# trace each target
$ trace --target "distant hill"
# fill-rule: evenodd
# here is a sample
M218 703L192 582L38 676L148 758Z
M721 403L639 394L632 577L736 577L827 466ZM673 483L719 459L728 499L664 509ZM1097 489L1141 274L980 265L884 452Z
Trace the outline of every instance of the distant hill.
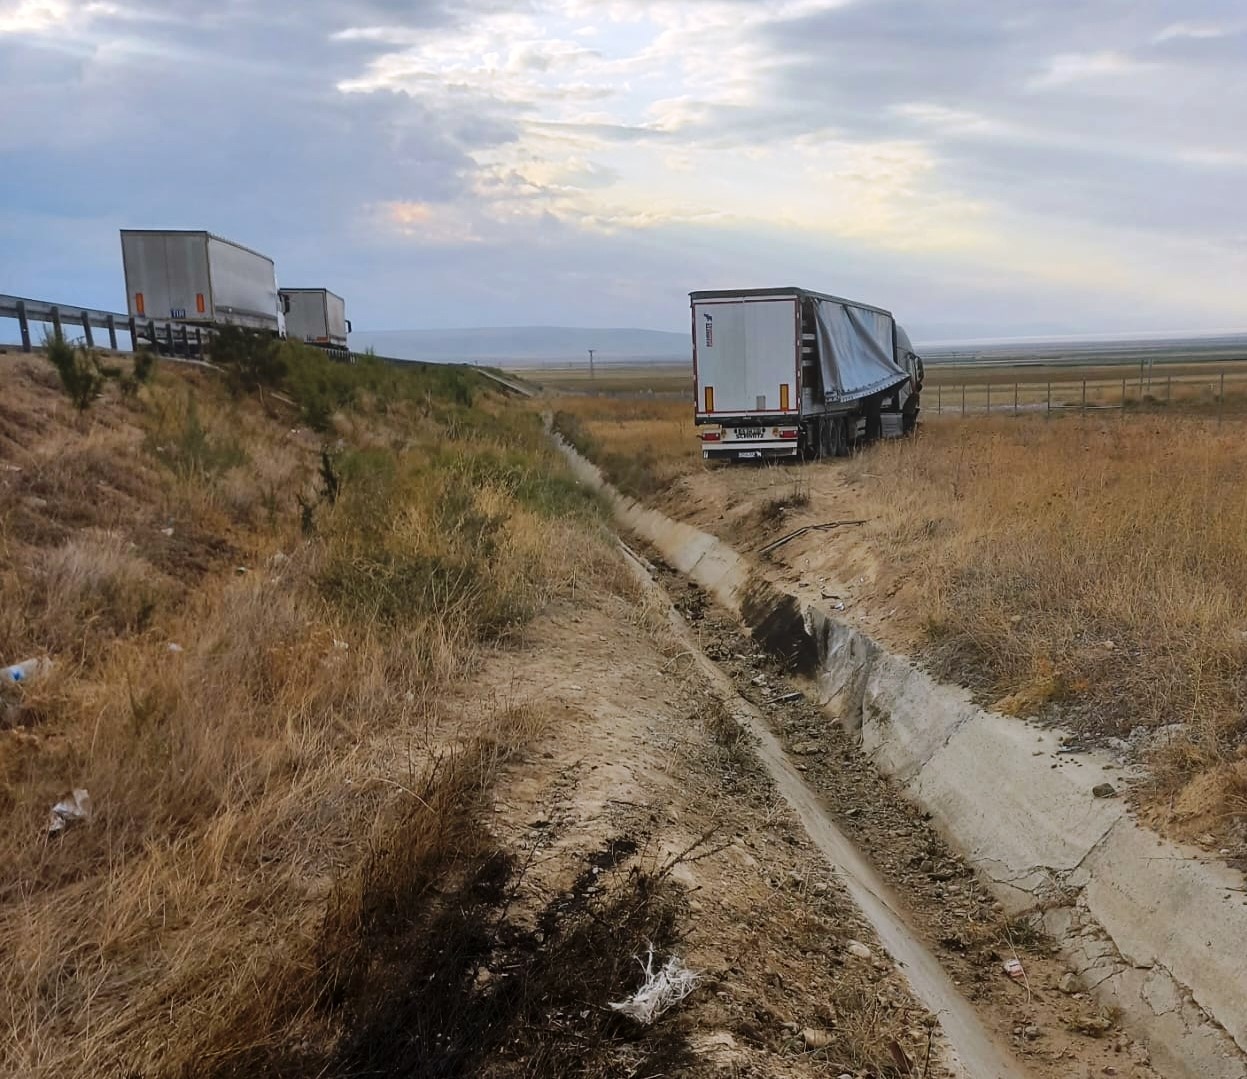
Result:
M379 355L415 360L478 363L515 367L568 363L587 363L588 349L595 349L595 361L605 364L633 362L676 362L690 359L691 347L688 334L631 328L590 329L563 327L466 328L462 329L356 331L349 336L352 349L363 352L370 347Z

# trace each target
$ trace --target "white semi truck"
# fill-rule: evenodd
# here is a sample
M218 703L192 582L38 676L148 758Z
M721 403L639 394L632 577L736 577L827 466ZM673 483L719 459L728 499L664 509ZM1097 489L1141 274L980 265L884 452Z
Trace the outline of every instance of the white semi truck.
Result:
M910 434L917 422L924 367L903 330L887 310L804 289L786 288L691 292L696 422L700 429L703 458L752 459L775 457L844 456L859 441Z
M286 322L286 331L289 338L333 349L345 349L351 326L345 315L345 300L325 288L282 288L279 293Z
M165 323L183 323L193 328L232 325L284 335L284 317L279 307L274 262L269 258L241 245L199 230L120 230L129 315L139 321L156 320Z

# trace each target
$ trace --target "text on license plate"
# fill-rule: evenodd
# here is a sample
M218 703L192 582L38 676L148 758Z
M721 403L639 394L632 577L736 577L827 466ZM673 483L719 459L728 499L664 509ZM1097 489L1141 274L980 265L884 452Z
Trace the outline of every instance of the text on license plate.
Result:
M738 439L750 439L763 437L765 430L761 427L740 427L735 429L735 434Z

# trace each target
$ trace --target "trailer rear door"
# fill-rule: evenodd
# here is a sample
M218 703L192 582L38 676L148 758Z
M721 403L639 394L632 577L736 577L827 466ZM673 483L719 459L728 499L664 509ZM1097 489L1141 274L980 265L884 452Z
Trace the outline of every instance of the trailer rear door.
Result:
M799 410L797 355L798 315L795 297L753 297L728 299L698 299L693 302L694 360L698 417L710 418L758 414L796 414Z

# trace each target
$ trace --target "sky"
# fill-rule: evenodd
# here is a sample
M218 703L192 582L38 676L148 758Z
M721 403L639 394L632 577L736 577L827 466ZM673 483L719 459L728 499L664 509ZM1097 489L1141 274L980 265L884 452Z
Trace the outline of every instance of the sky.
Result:
M118 228L204 228L272 255L282 285L329 287L345 296L356 329L544 325L687 328L689 290L797 285L888 306L922 340L1024 335L1247 329L1247 5L1241 0L317 0L0 0L0 293L124 310Z

